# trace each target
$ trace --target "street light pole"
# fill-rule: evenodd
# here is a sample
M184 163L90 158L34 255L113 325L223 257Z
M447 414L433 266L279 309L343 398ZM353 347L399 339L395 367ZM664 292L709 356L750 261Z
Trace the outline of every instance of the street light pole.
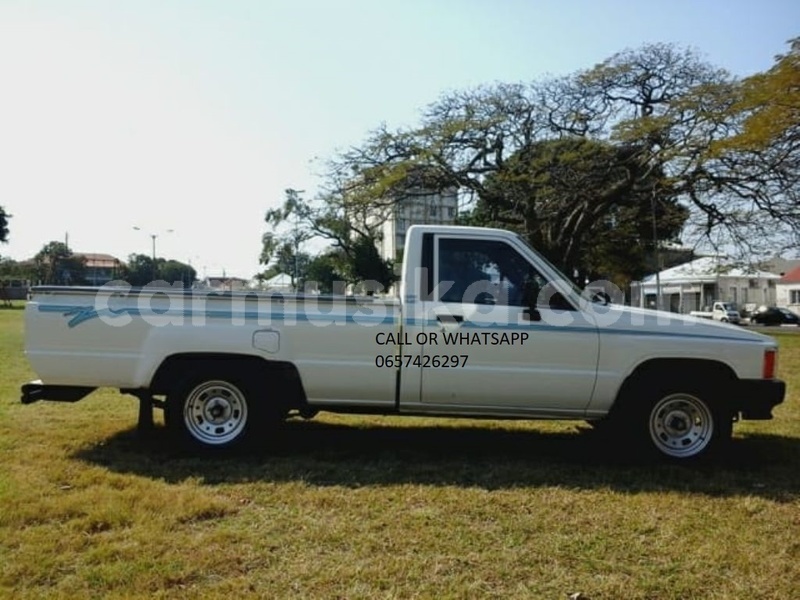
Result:
M151 237L152 243L152 280L155 281L158 273L156 251L156 239L159 234L155 233L151 233L147 234ZM144 230L138 226L133 226L133 230L142 231ZM175 230L171 229L167 229L164 233L171 233Z
M656 310L661 310L662 301L661 296L661 282L660 278L661 264L661 258L659 249L656 209L656 189L654 188L651 194L651 211L652 219L653 241L655 263L656 272L655 276L656 280Z

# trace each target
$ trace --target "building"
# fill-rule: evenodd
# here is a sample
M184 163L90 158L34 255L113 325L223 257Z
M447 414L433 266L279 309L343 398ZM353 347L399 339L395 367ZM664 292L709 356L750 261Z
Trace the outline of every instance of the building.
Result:
M776 274L781 276L785 275L794 269L800 267L800 259L785 259L777 255L759 264L759 266L762 270Z
M195 287L218 291L239 291L247 289L249 284L249 280L243 278L222 276L224 277L207 277L201 284Z
M800 311L800 267L796 267L784 275L776 284L776 305L780 307L784 307L796 312Z
M636 284L637 292L634 296L636 305L649 308L656 308L660 305L663 310L684 314L710 306L716 300L730 302L742 307L746 305L771 305L775 303L777 281L781 279L779 275L765 271L741 267L722 257L702 257L649 276ZM661 302L657 303L657 292L660 284Z
M440 191L424 189L423 187L409 187L404 194L396 199L381 227L381 238L378 243L381 257L386 260L391 260L398 263L402 260L402 255L406 233L409 227L416 224L426 224L449 225L455 224L458 213L458 196L456 188L448 188Z
M87 285L98 286L103 285L118 278L123 263L115 257L108 254L96 253L74 253L73 256L83 261L84 268L83 273L83 278Z
M263 283L264 289L270 291L290 293L295 291L291 276L284 273L278 273L278 274L267 280Z

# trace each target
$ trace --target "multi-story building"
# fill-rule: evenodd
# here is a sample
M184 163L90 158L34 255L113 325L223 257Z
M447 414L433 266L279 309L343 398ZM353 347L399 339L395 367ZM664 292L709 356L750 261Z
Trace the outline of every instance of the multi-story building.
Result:
M388 216L381 226L381 239L379 243L379 250L382 258L399 263L402 259L402 255L406 233L409 227L416 224L428 224L449 225L455 223L458 212L458 196L456 188L450 188L438 191L409 187L402 196L398 197L388 212Z

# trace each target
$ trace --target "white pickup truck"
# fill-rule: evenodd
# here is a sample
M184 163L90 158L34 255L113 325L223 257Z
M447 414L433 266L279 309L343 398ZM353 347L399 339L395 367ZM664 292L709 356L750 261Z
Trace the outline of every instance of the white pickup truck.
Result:
M785 383L775 378L777 346L772 338L724 324L689 317L610 304L587 298L518 235L503 230L465 227L412 226L407 233L399 297L215 293L146 287L34 288L26 310L26 354L40 379L21 386L24 404L41 399L77 401L98 387L117 388L140 399L140 426L152 418L152 407L164 408L166 425L178 438L199 447L219 448L258 438L288 416L312 417L319 411L355 413L494 418L587 420L614 434L612 440L664 457L683 460L718 452L730 438L735 419L771 419L771 410L784 399Z
M733 304L719 301L715 301L709 309L702 311L691 311L689 314L696 317L716 320L725 323L739 324L741 320L740 314Z

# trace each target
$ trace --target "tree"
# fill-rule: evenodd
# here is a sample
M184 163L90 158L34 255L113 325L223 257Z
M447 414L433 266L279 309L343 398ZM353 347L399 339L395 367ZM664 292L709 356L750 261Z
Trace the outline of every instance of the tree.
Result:
M364 291L369 294L385 291L393 284L396 279L393 270L391 261L382 259L373 240L365 237L360 237L353 243L351 255L347 256L343 269L351 282L360 284Z
M6 213L4 208L0 206L0 243L7 243L9 234L8 221L12 216Z
M152 257L145 254L130 254L127 264L121 271L121 278L134 287L141 287L149 284L154 281L153 272L157 274L156 280L165 281L170 284L179 282L185 287L191 287L197 277L196 270L189 265L173 259L157 258L154 265Z
M346 276L341 273L346 262L341 251L330 251L312 259L309 264L306 273L306 284L311 283L315 284L319 292L324 294L343 293L344 291L343 286L337 286L337 282L345 282Z
M375 202L373 196L364 193L363 189L353 186L349 188L342 186L332 191L328 191L313 200L306 200L297 190L287 189L284 204L277 208L268 210L264 219L271 230L263 235L260 262L271 267L261 277L282 272L291 276L293 283L301 283L303 271L310 262L309 256L298 250L306 241L314 237L322 238L330 242L339 259L338 272L351 282L373 279L388 287L392 281L391 263L381 260L377 252L377 241L380 237L381 218L376 209L377 203L384 209L389 205L381 201ZM300 282L295 282L295 256L297 261Z
M154 264L151 256L144 254L131 254L128 258L127 265L122 269L121 276L126 282L135 287L145 286L153 280Z
M722 153L714 151L742 131L742 116L735 108L747 84L701 61L691 51L680 51L669 45L654 44L635 51L624 51L582 74L578 81L587 92L581 100L581 108L610 140L641 146L645 161L660 165L667 176L671 195L681 199L690 210L685 233L690 239L736 251L751 262L760 253L773 252L778 244L790 246L797 242L800 225L797 197L797 164L789 166L782 159L784 150L771 145L756 151Z
M36 277L40 283L47 285L80 285L85 284L85 261L83 257L74 256L67 246L63 242L51 241L44 246L34 258Z
M743 80L738 88L735 100L731 107L731 113L741 118L741 129L737 134L716 144L714 150L767 151L777 146L796 156L800 143L800 36L789 41L790 49L787 53L776 56L776 64L765 73L759 73Z
M732 134L714 142L702 157L704 165L712 165L706 170L714 172L708 179L721 193L730 195L738 212L735 216L729 212L715 215L717 221L722 221L730 230L734 225L746 235L758 239L760 235L775 241L780 235L785 239L784 248L797 248L800 243L800 37L790 40L790 52L777 56L775 65L767 71L745 79L736 86L732 95L733 101L723 107L722 114L731 124Z
M176 260L171 259L167 260L160 259L157 267L159 274L159 278L169 283L173 283L180 282L183 287L190 288L195 281L197 273L194 268L189 265Z
M37 276L36 270L33 264L29 261L19 262L7 257L2 257L0 260L0 278L5 279L16 279L35 280Z
M578 271L593 271L598 228L607 230L602 247L636 238L643 240L647 226L652 233L655 213L657 243L674 237L684 218L684 234L693 242L736 244L744 253L772 249L778 234L787 240L800 232L796 195L797 168L779 161L780 148L770 147L770 152L711 154L709 148L741 131L741 120L733 112L741 84L725 71L700 60L694 52L665 44L651 44L617 53L593 67L562 78L541 80L526 84L498 84L448 93L427 107L418 126L390 131L385 125L371 132L362 145L345 151L331 162L328 180L334 199L318 215L334 206L340 229L347 232L346 221L364 212L380 215L409 174L423 172L427 189L455 188L476 210L472 217L481 217L483 208L515 202L514 186L536 192L536 207L546 195L548 222L538 241L539 248L568 270L577 262ZM525 231L534 232L542 223L528 222ZM547 147L564 154L550 153L551 167L546 164ZM524 159L531 152L536 159L533 169ZM549 146L540 144L567 144L584 141L587 145ZM530 217L540 218L537 212L521 210ZM580 185L592 185L576 196Z
M287 274L290 278L292 287L296 289L302 288L304 282L306 278L307 270L312 258L307 253L301 252L296 252L296 247L292 241L286 241L275 250L266 250L267 244L265 244L265 249L262 253L262 257L269 255L268 267L263 273L259 275L259 279L265 281L280 274Z
M487 176L484 194L479 198L472 220L473 224L504 227L518 232L571 275L577 272L579 280L605 278L613 278L618 285L626 286L632 279L644 275L647 256L654 248L652 217L656 216L656 241L677 237L687 213L673 198L665 197L662 186L664 177L661 171L641 162L636 149L578 137L537 142L506 159L502 168Z

